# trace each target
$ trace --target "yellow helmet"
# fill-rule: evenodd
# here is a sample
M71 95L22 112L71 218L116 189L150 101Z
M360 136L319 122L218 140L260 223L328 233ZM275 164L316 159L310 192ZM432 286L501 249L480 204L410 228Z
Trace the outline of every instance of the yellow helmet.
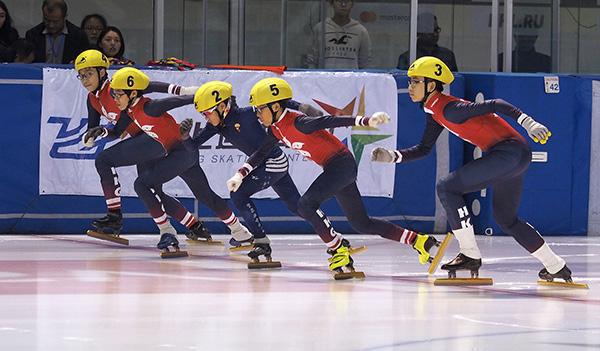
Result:
M144 73L138 69L131 67L126 67L118 70L113 76L111 80L111 89L118 90L145 90L149 86L150 80L148 76Z
M194 96L194 103L195 109L200 112L206 111L216 106L221 102L224 101L232 96L232 85L226 82L222 81L211 81L202 85L196 92Z
M429 56L424 56L414 61L410 66L408 70L408 76L410 77L421 76L427 78L433 79L441 82L444 84L449 84L454 81L454 77L452 73L445 63L439 59L435 57Z
M106 56L102 53L100 51L91 49L92 50L87 50L78 55L75 61L74 65L76 71L86 68L95 67L102 67L107 69L110 65L110 63Z
M284 80L280 78L265 78L256 83L251 89L249 102L251 106L259 106L278 101L292 98L292 90L290 85Z

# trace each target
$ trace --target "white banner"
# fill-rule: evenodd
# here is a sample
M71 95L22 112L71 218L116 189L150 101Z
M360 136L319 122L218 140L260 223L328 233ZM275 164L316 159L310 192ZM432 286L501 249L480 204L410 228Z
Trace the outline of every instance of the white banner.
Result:
M370 162L370 151L376 146L396 148L397 112L397 89L393 77L387 74L340 72L290 72L282 75L292 86L295 100L318 107L326 114L336 115L363 114L369 115L378 111L387 111L393 119L391 123L377 130L365 128L337 128L334 134L347 144L359 163L358 184L363 195L389 197L393 196L395 167ZM86 92L77 79L74 70L45 68L43 78L43 92L40 139L40 194L83 195L103 195L94 163L95 156L105 148L113 145L100 143L92 149L85 148L81 142L81 137L87 126ZM158 70L146 71L152 80L172 83L187 86L198 85L211 80L223 80L232 83L239 106L247 106L250 88L260 79L275 75L268 72L221 70L166 71ZM225 198L230 197L224 182L234 174L248 157L218 137L212 137L200 151L200 163L216 193ZM302 194L311 183L321 172L320 166L285 147L285 151L290 161L290 173ZM136 175L135 167L125 167L117 169L122 187L121 195L136 196L132 186ZM189 105L170 111L177 121L190 117L204 126L205 120ZM178 178L165 185L166 192L181 197L193 197L186 185ZM255 195L259 198L277 198L276 194L270 189ZM168 97L164 94L150 94L151 98ZM100 124L107 124L104 118Z

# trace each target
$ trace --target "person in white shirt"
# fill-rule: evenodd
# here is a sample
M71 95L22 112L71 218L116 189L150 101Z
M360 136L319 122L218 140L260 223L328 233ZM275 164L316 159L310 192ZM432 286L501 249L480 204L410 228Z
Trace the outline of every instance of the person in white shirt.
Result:
M355 2L351 0L329 0L334 12L333 17L325 19L325 50L324 57L320 59L320 50L322 43L323 36L322 32L323 22L317 23L313 29L313 39L311 52L307 54L306 61L308 68L354 69L359 69L368 68L371 60L371 41L367 29L357 21L350 17L350 13Z

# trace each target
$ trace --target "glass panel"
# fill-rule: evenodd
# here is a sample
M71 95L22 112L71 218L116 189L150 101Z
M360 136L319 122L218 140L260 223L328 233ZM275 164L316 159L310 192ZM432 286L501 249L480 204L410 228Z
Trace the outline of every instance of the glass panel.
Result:
M226 64L230 62L229 58L230 36L229 2L221 0L205 0L207 3L207 11L206 18L207 24L206 45L207 51L205 64ZM188 56L188 51L193 51L200 47L202 32L197 30L201 28L202 18L202 11L199 10L197 19L190 21L189 28L186 32L184 43L186 45L184 53ZM190 5L197 3L193 8L200 9L202 1L189 0L185 2ZM186 16L191 15L186 12ZM186 5L188 8L192 6ZM198 53L202 53L201 49ZM189 44L196 43L193 45Z
M280 44L282 15L282 0L247 0L245 3L245 60L244 64L249 65L280 65Z
M371 42L371 58L367 68L394 68L398 66L399 56L409 51L410 11L410 0L395 0L393 1L356 1L352 10L351 17L356 20L366 28Z
M308 68L312 47L313 36L315 32L315 27L321 20L321 6L320 1L308 0L292 0L287 2L287 27L285 45L285 65L294 68Z
M513 4L513 40L512 63L512 72L552 72L552 0L527 0L523 1L515 0ZM499 23L500 29L499 38L499 56L498 67L499 71L503 71L503 58L504 44L503 40L504 22L504 4L501 2Z
M455 14L455 7L451 2L441 4L437 3L428 3L419 5L419 13L417 17L417 58L425 56L434 56L445 62L452 71L456 71L459 66L461 70L465 70L465 62L458 64L456 56L453 50L455 45L464 51L466 46L472 48L472 45L476 45L477 40L484 40L481 36L476 36L470 37L469 34L476 33L481 33L485 36L485 31L472 31L472 26L479 25L483 26L486 23L480 19L486 16L477 16L477 12L489 10L489 7L474 6L470 8L461 7ZM482 51L481 56L477 55L468 56L472 68L477 66L476 62L484 63L489 61L489 50ZM469 17L463 19L462 16L475 16L472 21ZM458 19L458 23L455 28L455 19Z
M582 73L600 73L600 62L597 58L597 54L600 50L600 42L598 39L600 36L600 8L596 2L573 0L561 1L560 45L560 71L567 73L579 72Z
M229 21L229 7L227 2L215 0L169 0L165 5L165 41L164 45L165 57L175 56L197 64L224 64L229 62L228 54L229 44L229 30L226 25ZM207 1L207 20L206 24L207 30L207 45L209 49L206 54L206 63L204 58L203 45L203 21L204 1Z

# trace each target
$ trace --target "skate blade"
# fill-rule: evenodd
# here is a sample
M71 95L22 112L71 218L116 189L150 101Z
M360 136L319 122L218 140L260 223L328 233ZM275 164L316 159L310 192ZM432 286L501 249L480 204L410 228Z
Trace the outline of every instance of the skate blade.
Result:
M221 241L217 240L198 240L186 239L186 241L188 244L197 245L205 245L209 246L213 245L215 246L219 245L223 245L225 244Z
M434 285L439 286L468 286L489 285L493 285L493 278L439 278L434 281Z
M177 258L182 257L186 257L188 256L188 252L186 251L171 251L167 252L161 252L160 256L162 259Z
M559 281L554 281L538 280L538 285L554 287L568 288L583 289L589 289L589 288L588 284L582 283L569 282Z
M128 246L129 244L129 240L124 238L118 237L115 235L101 233L91 230L87 230L86 235L98 239L112 242Z
M248 263L248 269L260 269L277 268L281 268L282 266L281 262L277 261L273 261L269 262L252 262Z
M244 245L232 247L229 248L230 253L231 252L248 251L253 250L254 246L253 244L250 245Z
M442 259L448 246L452 239L453 234L452 233L448 233L438 248L435 256L429 267L428 272L429 275L434 274Z
M366 246L360 246L358 247L351 247L349 250L349 255L359 254L363 252L367 251L368 247Z
M335 273L334 275L334 279L337 280L359 279L363 279L366 277L364 273L365 272L354 271L356 272L349 272Z

